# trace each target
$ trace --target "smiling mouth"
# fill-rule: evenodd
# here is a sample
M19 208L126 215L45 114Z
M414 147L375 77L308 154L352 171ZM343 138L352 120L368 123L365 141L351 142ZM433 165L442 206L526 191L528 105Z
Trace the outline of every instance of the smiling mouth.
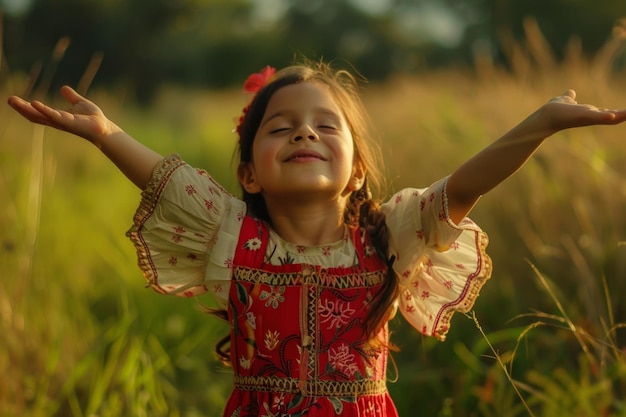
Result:
M298 161L326 161L326 158L316 152L303 150L301 151L297 151L287 157L283 162Z

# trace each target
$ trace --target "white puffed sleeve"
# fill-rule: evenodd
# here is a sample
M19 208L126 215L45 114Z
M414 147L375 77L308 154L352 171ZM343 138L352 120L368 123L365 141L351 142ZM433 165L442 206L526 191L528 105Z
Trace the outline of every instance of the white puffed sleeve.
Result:
M422 333L444 340L449 327L451 317L455 311L466 312L471 309L482 287L491 276L491 260L485 251L489 237L467 217L457 225L449 217L446 192L447 177L425 189L403 189L382 206L390 234L389 253L396 256L393 267L399 278L400 290L398 308L410 324Z
M213 293L222 307L226 306L234 253L246 205L226 191L204 171L193 168L185 163L175 154L163 159L155 169L151 180L142 193L142 199L133 219L133 225L127 234L135 246L138 256L138 263L149 286L158 292L190 297L207 292Z

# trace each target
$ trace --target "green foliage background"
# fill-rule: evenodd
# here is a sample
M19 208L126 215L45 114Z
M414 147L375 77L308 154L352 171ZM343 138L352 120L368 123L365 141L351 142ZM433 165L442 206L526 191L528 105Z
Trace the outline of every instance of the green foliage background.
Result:
M613 28L626 14L626 2L619 0L588 1L578 0L378 0L0 0L0 12L4 9L4 51L13 71L42 73L36 82L44 89L51 84L54 89L64 83L77 83L89 65L98 66L98 75L93 81L95 86L123 86L126 92L144 103L150 103L160 85L172 83L195 87L237 87L248 74L269 64L279 67L290 64L296 56L334 60L346 66L354 65L369 81L382 81L399 73L412 73L453 66L471 69L477 54L487 54L497 63L511 67L513 45L525 39L527 18L535 19L558 60L562 60L571 40L575 38L582 54L590 58L611 38ZM62 61L56 61L52 52L60 39L66 43L67 51ZM28 5L19 14L12 4ZM623 69L623 59L617 59L611 64ZM51 78L51 62L55 71Z
M194 301L158 295L144 288L132 246L124 236L139 200L139 192L92 146L64 133L30 125L4 105L0 113L0 308L0 416L219 416L230 389L230 372L213 357L213 343L227 331L226 325L200 312ZM398 318L393 321L394 340L402 350L393 356L399 379L388 386L402 416L626 416L625 316L626 156L623 126L586 128L563 132L548 141L522 171L481 200L471 215L489 234L494 271L471 316L457 315L446 343L421 336ZM364 86L364 97L385 156L390 192L405 186L425 186L449 172L548 99L570 87L577 89L579 100L609 107L626 107L625 73L614 64L623 57L623 34L617 26L613 35L590 56L574 42L560 54L553 53L546 38L531 19L524 22L524 41L508 44L506 65L480 54L470 69L437 69L414 75L399 73ZM238 89L205 89L163 84L155 91L150 105L139 105L122 81L111 86L93 85L88 95L131 134L163 154L179 152L190 164L208 169L228 189L237 192L231 160L234 144L233 123L247 99ZM51 60L35 76L0 65L2 96L27 93L64 106L50 86L60 75L58 64L69 49L58 43ZM210 298L201 298L198 303L211 304Z

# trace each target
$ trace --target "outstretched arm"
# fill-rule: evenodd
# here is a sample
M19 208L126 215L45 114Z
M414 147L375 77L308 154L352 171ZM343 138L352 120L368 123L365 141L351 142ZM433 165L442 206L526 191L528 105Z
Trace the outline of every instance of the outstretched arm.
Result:
M153 169L163 157L137 141L108 119L97 105L83 97L70 87L66 86L61 88L61 95L72 105L68 111L54 109L38 101L29 102L15 96L10 97L8 101L9 105L31 122L48 126L74 134L87 140L100 149L136 186L143 189L151 177Z
M547 137L559 131L570 128L594 125L609 125L621 123L626 120L626 110L618 110L600 109L591 105L578 104L575 99L577 94L572 90L568 90L563 95L553 98L500 138L459 167L449 178L447 188L449 212L452 220L458 223L467 215L479 198L499 184L523 166Z

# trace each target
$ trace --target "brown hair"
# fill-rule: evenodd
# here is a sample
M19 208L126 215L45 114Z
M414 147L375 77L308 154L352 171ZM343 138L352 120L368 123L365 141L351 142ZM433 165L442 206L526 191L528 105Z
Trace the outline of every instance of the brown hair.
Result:
M387 264L388 268L385 280L372 305L366 324L369 338L373 340L389 318L392 305L398 294L397 278L392 267L393 259L388 256L388 233L384 215L377 200L372 199L370 186L374 186L379 192L383 184L380 150L369 134L368 116L358 91L358 82L352 74L345 70L334 70L330 64L321 62L313 63L307 62L300 65L289 66L277 72L269 83L259 90L250 104L239 127L239 145L237 150L240 165L251 161L253 142L269 102L274 93L283 87L297 83L318 82L328 86L331 93L341 109L354 140L355 160L361 163L366 171L366 177L361 189L352 192L344 212L344 220L347 225L363 227L369 235L377 253ZM243 198L251 214L271 224L271 220L263 198L260 194L249 194L242 186ZM228 351L225 347L226 338L217 345L218 353L222 359L228 359Z

